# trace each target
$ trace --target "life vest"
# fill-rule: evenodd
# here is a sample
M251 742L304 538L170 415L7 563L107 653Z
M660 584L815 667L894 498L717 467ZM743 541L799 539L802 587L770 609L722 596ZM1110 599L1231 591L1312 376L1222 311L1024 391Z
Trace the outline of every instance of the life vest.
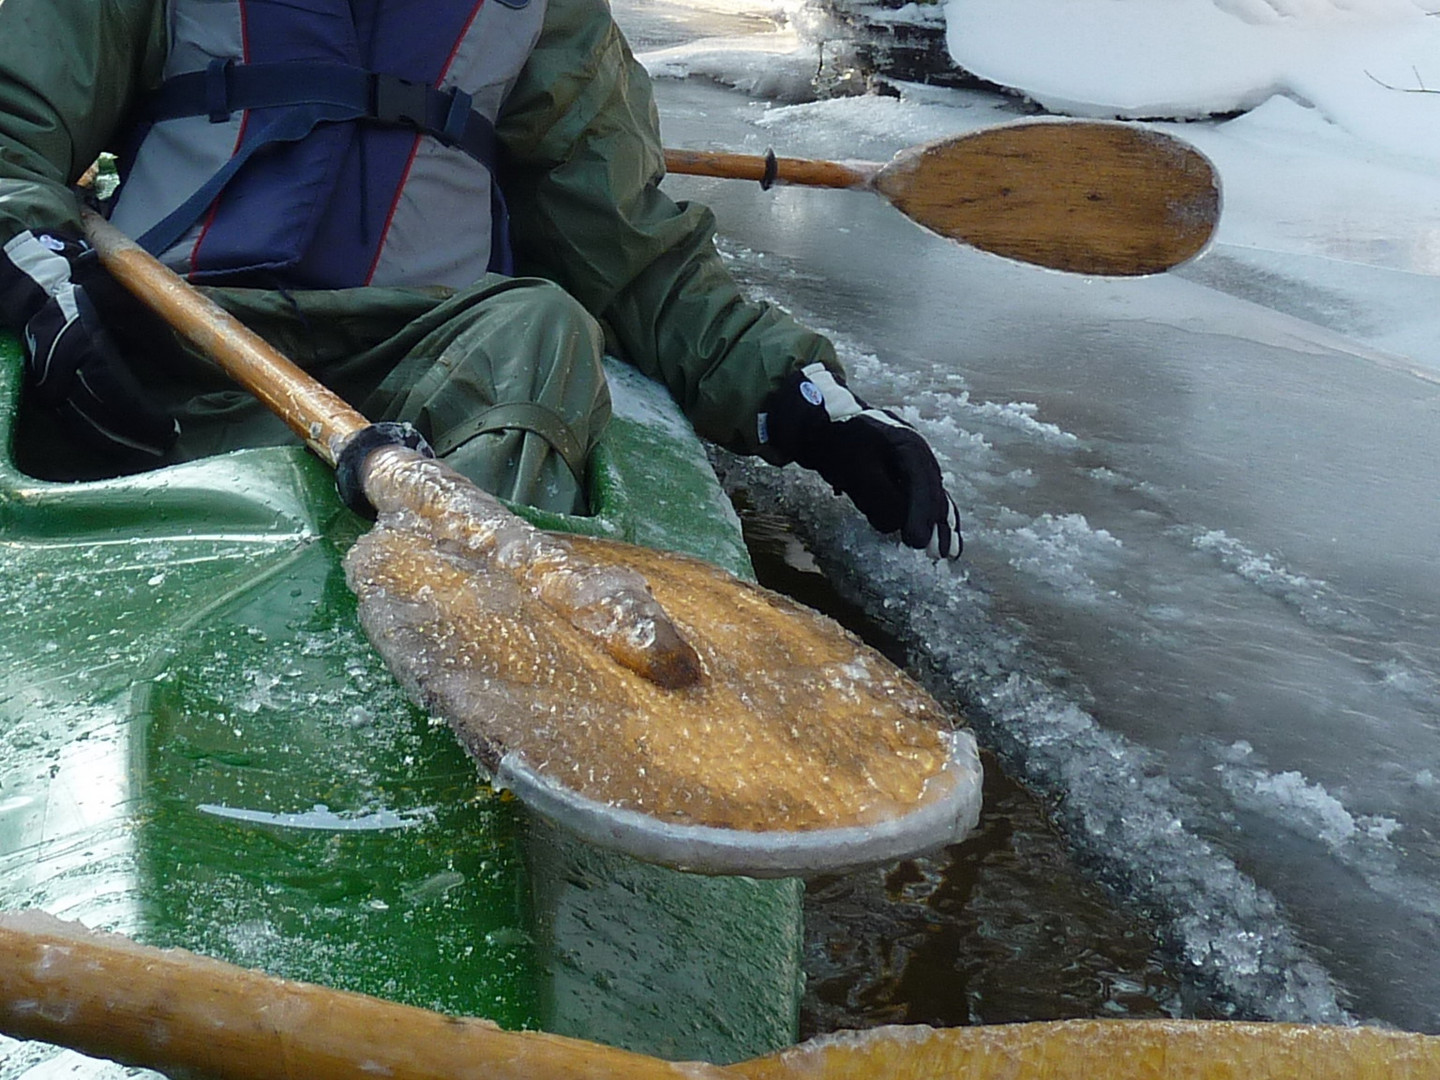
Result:
M506 269L503 200L493 178L495 117L539 36L546 0L168 0L169 45L163 83L131 154L127 154L112 220L180 272L196 280L301 288L340 288L366 284L467 286L491 268Z

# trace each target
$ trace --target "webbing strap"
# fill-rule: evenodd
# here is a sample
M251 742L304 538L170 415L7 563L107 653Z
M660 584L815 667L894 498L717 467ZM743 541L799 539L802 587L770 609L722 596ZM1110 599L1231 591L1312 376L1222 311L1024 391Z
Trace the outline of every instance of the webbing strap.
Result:
M287 106L332 106L349 111L345 118L412 128L457 148L493 170L496 153L496 138L492 122L471 107L471 96L458 88L448 90L347 64L317 61L284 61L242 64L217 58L205 69L168 78L146 104L145 118L152 122L204 114L213 122L223 122L239 111Z
M145 118L151 122L202 115L217 123L226 121L236 111L280 107L287 109L257 133L247 137L235 155L181 206L138 238L138 243L153 254L163 253L184 236L241 168L258 150L279 143L300 141L321 124L356 120L411 128L458 149L486 167L494 177L497 140L492 122L471 108L471 96L458 89L446 90L340 63L300 61L242 64L216 59L206 69L168 78L147 103ZM492 268L511 274L506 214L498 183L492 182L495 239Z
M495 405L478 414L469 422L454 429L432 445L436 455L442 458L479 435L501 430L524 430L540 436L560 456L577 480L583 484L585 457L584 447L561 415L549 407L532 402L508 402Z
M276 118L243 146L205 183L172 212L137 238L137 243L153 255L159 256L179 241L201 216L245 163L258 151L268 146L301 140L323 122L353 119L344 106L316 104L287 111Z

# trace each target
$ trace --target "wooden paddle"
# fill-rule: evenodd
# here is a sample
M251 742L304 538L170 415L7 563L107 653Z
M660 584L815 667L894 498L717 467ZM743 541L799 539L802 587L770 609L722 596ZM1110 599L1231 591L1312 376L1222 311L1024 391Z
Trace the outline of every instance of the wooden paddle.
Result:
M667 1061L575 1039L533 1032L507 1032L484 1020L460 1019L355 994L279 979L178 950L157 950L31 911L0 915L0 1032L197 1080L270 1080L277 1076L332 1080L377 1076L393 1080L948 1080L1297 1080L1431 1080L1440 1073L1440 1038L1379 1029L1180 1021L1072 1021L937 1030L921 1026L895 1026L817 1038L792 1049L728 1066Z
M827 618L694 559L608 541L542 533L449 468L406 447L387 445L368 452L356 467L380 521L347 553L346 570L366 633L412 698L446 721L493 781L582 838L652 861L706 872L782 876L887 860L960 838L978 819L981 771L973 739L906 675ZM107 270L274 411L331 466L370 428L365 418L96 215L85 226Z
M1046 119L1002 125L900 151L889 163L837 162L697 151L665 150L668 172L791 184L875 190L917 223L943 236L1016 260L1087 275L1135 276L1163 272L1198 254L1210 240L1219 218L1220 182L1210 162L1193 147L1162 132L1128 123Z

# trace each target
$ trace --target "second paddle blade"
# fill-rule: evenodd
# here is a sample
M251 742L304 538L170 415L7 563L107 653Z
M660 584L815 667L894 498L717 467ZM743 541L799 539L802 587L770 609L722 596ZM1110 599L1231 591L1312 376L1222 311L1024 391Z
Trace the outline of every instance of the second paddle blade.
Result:
M1115 122L1045 120L1004 125L902 151L876 175L872 185L903 213L939 234L1009 258L1081 274L1133 276L1163 272L1195 256L1208 244L1218 221L1221 203L1218 176L1206 157L1189 145L1154 129Z
M703 872L779 876L832 870L895 858L959 839L973 827L979 810L980 769L972 737L955 731L937 704L901 672L828 619L697 560L589 538L567 538L579 565L619 565L638 570L699 655L705 674L695 686L668 690L623 666L504 572L414 520L383 519L347 556L347 572L369 637L418 701L448 722L485 771L540 812L589 840L645 859Z

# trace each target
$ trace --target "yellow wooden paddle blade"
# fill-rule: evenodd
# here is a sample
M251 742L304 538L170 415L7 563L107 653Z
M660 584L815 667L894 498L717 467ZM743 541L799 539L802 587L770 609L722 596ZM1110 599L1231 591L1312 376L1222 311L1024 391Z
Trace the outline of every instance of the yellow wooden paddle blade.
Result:
M1177 1021L1077 1020L934 1030L923 1026L895 1026L818 1038L787 1051L723 1069L737 1080L1116 1080L1433 1080L1440 1075L1440 1039L1390 1030L1259 1023Z
M1013 259L1082 274L1130 276L1163 272L1198 254L1210 240L1221 210L1219 180L1209 160L1191 146L1154 129L1119 123L1057 120L1009 124L902 151L876 175L872 185L906 215L939 234Z
M464 745L496 781L583 837L650 860L707 872L781 876L891 859L958 839L972 829L979 813L980 768L973 742L918 685L831 620L698 560L602 540L551 537L571 550L577 566L615 566L638 572L698 656L703 674L693 686L669 690L621 664L494 560L436 534L414 515L387 516L347 554L346 569L368 635L415 699L451 725Z
M659 685L672 690L695 683L700 675L698 656L648 590L643 577L619 563L604 565L580 561L567 543L536 528L445 463L404 447L386 446L369 454L364 465L363 483L367 500L390 522L406 522L438 543L467 553L472 562L513 580L513 584L590 637L614 660Z

